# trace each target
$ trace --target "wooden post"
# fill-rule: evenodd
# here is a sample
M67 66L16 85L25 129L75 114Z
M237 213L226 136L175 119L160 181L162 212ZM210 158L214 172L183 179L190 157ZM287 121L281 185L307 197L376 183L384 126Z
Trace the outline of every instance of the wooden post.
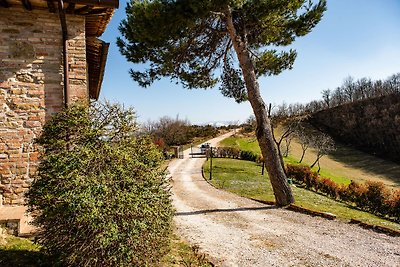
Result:
M262 173L260 174L264 175L265 163L263 160L262 165Z
M191 153L193 159L193 147L191 143Z
M210 149L210 178L208 179L212 180L212 160L213 156L212 147L208 148Z

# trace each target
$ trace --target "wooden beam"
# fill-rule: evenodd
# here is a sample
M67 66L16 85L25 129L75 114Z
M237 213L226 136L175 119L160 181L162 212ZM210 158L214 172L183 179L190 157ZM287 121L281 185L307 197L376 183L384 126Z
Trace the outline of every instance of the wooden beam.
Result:
M6 1L8 0L0 0L0 5L5 8L9 8L10 6L8 2Z
M102 8L100 9L94 9L87 13L87 14L92 15L97 15L106 13L108 9L106 8Z
M93 8L94 7L90 5L77 9L75 9L74 13L77 14L86 14L92 10Z
M105 7L118 8L119 6L119 0L64 0L65 3L71 3L82 4L91 5L99 7Z
M21 1L23 5L26 10L30 11L32 10L32 6L29 0L21 0Z
M56 8L54 2L51 0L47 0L47 6L50 13L54 13L56 12Z
M66 13L69 14L73 14L75 9L75 3L69 3L67 8L65 10Z

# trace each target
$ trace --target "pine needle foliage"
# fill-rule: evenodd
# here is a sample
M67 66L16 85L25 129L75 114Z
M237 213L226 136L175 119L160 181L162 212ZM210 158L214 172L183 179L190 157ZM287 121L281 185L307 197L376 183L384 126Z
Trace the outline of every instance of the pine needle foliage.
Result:
M237 102L249 101L256 119L257 127L256 135L262 152L278 206L285 206L293 203L294 199L285 174L273 139L271 126L266 108L257 79L262 76L278 75L284 70L292 68L296 57L296 51L287 47L299 37L306 35L317 25L326 9L326 0L146 0L129 0L126 9L127 18L121 21L119 29L122 35L117 41L121 53L128 61L138 65L130 71L131 77L141 86L146 87L166 76L189 89L198 88L211 88L220 83L220 90L224 96L232 98Z
M107 104L86 105L74 105L53 117L44 127L42 135L37 139L37 143L43 147L43 153L37 174L27 195L27 201L31 212L35 213L34 224L41 228L37 239L43 250L54 259L54 264L65 266L145 266L154 265L167 252L173 212L168 187L164 173L160 166L163 158L148 138L138 136L136 131L135 114L132 109L124 110L122 106Z

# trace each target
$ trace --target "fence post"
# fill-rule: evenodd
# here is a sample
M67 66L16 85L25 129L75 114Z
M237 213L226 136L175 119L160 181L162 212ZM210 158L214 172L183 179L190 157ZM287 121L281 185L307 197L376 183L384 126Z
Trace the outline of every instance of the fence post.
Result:
M212 160L213 156L212 147L210 147L210 180L212 180Z
M262 173L260 174L264 175L265 163L263 160L262 165Z

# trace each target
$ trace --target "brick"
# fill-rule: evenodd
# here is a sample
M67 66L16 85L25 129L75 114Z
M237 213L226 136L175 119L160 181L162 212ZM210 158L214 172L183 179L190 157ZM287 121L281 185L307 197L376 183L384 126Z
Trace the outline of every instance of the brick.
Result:
M62 83L63 79L61 30L58 15L49 13L48 10L35 10L30 12L20 8L12 7L0 10L0 103L6 103L5 110L0 110L0 137L2 141L0 145L0 188L4 205L23 203L23 193L28 188L37 169L40 147L32 145L33 139L40 134L43 124L54 114L63 108L63 90ZM67 21L70 39L69 46L71 68L70 69L71 99L87 98L87 74L85 28L85 20L83 16L67 15ZM15 189L11 189L12 185L17 185Z

